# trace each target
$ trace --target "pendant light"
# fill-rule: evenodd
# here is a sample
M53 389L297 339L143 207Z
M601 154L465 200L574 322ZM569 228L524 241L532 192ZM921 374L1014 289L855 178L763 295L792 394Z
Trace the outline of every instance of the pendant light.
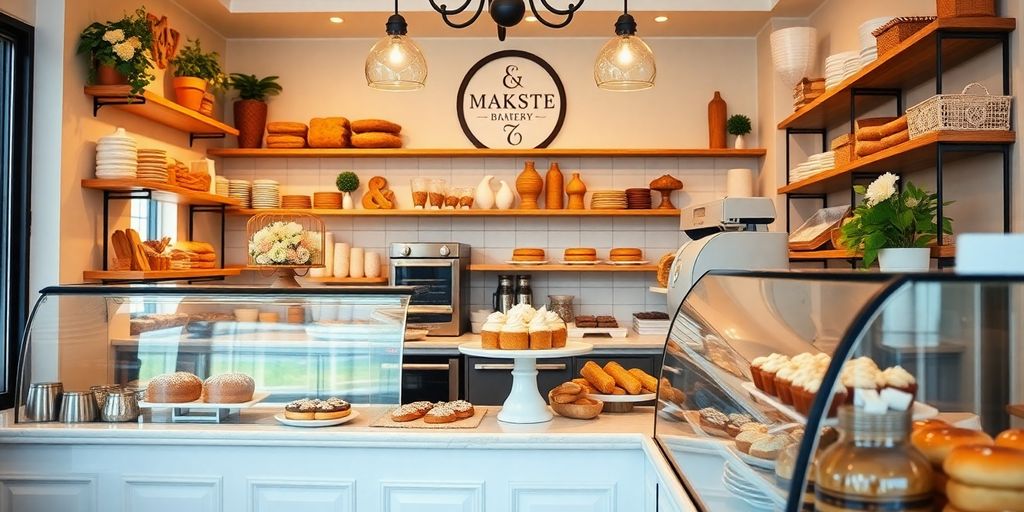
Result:
M636 36L637 26L635 19L628 12L628 0L624 0L624 13L620 15L615 25L616 37L607 42L598 55L594 68L594 77L599 88L614 91L634 91L648 89L654 86L656 75L656 64L652 50L642 39Z
M405 19L399 13L397 0L395 0L395 13L390 16L386 24L387 35L373 46L366 60L365 73L368 85L372 88L391 91L402 91L415 90L424 87L427 74L427 64L422 52L416 43L406 35L408 26Z

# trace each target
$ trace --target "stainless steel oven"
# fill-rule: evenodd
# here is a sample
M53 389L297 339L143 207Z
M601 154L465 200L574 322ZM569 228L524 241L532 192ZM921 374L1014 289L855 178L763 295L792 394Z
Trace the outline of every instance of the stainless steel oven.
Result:
M441 336L459 336L464 332L468 316L470 246L458 243L392 243L390 249L390 282L397 286L416 286L408 309L407 326L428 329L430 335Z

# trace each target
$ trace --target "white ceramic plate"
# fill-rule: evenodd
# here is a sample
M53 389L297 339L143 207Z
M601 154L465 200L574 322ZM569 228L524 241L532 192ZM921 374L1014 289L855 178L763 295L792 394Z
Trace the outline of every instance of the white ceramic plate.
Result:
M776 464L775 460L770 460L752 456L742 452L733 445L727 445L726 448L741 460L751 466L769 470L773 470Z
M509 260L504 262L507 264L526 266L532 266L543 265L549 263L549 260L537 261L519 261Z
M599 260L585 261L575 261L563 260L558 263L565 265L572 265L587 266L600 264L603 263Z
M639 402L651 401L657 398L656 393L648 393L636 395L616 395L594 394L587 394L588 397L597 399L606 402L616 403Z
M650 263L650 260L628 261L616 261L608 260L606 263L613 265L622 266L626 266L645 265Z
M335 426L343 424L351 421L359 416L359 412L353 409L349 415L342 418L323 420L294 420L286 418L284 413L279 413L274 416L275 420L282 424L287 426L311 428Z

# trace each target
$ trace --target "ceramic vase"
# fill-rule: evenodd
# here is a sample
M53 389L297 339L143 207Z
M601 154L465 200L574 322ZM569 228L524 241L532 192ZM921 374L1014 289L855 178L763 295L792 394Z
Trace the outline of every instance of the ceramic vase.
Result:
M366 252L364 256L364 276L368 278L377 278L381 276L381 261L380 254L376 252Z
M268 112L267 104L263 101L253 100L238 100L233 105L235 125L239 132L238 143L239 148L261 148L265 129Z
M881 249L878 254L879 267L882 272L904 273L913 272L927 272L930 267L930 248L893 248Z
M365 256L364 249L362 248L353 247L350 251L350 257L349 278L360 278L364 277L365 267Z
M538 204L537 200L544 187L544 181L536 169L533 161L526 161L523 170L516 179L516 189L520 197L519 209L538 209Z
M492 175L487 175L481 180L476 189L474 200L474 206L481 209L491 209L495 203L495 195L491 187L491 182L495 177Z
M337 278L343 278L348 277L350 266L350 245L347 243L336 243L333 256L334 257L333 268L333 276Z
M545 209L564 209L564 177L557 163L552 162L546 175L545 191Z
M741 149L739 150L746 149L746 147L745 139L744 135L737 135L735 139L734 145L734 149Z
M354 209L354 203L350 192L345 192L343 196L342 203L342 209L349 210Z
M506 210L511 209L514 203L515 196L511 188L506 181L500 179L500 186L499 190L495 196L495 206L500 210Z
M581 210L585 209L585 204L584 200L587 189L585 184L580 177L580 173L574 172L571 179L565 188L565 191L568 196L568 204L567 209L574 210Z
M727 147L726 138L726 126L727 106L719 91L715 91L713 99L709 102L708 109L709 148L714 149L724 149Z

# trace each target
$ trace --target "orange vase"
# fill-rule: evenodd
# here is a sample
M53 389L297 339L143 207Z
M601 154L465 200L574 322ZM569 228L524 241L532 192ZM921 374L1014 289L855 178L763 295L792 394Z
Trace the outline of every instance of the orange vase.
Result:
M726 149L726 127L727 105L721 96L720 91L715 91L714 96L708 106L709 148L714 149Z
M544 185L543 179L536 170L533 161L526 161L524 169L516 179L516 189L520 196L520 209L536 209L539 207L537 201L543 189Z
M572 173L572 178L566 186L565 191L568 196L568 204L567 209L574 210L581 210L585 209L585 204L584 199L587 189L585 184L580 177L580 173L579 172Z
M546 175L545 192L546 198L545 209L563 209L564 205L564 177L560 170L559 166L556 162L552 162Z

